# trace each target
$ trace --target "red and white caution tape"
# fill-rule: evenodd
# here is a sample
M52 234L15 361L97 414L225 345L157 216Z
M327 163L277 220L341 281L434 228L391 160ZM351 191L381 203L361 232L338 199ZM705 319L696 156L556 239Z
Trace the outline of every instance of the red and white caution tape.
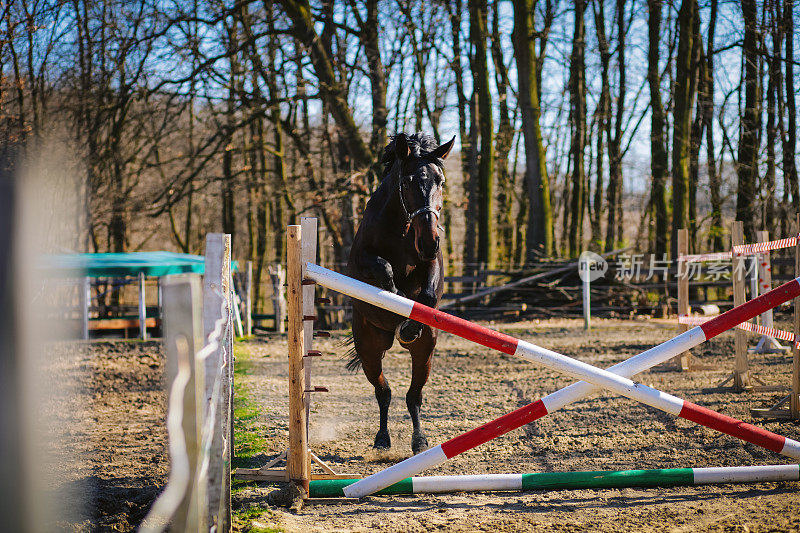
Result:
M768 251L786 248L797 245L797 236L793 237L765 242L733 246L733 252L738 255L754 255L759 253L763 253Z
M735 326L738 329L761 335L767 336L786 341L795 342L795 334L787 331L773 328L769 328L750 322L743 322ZM700 325L716 317L697 317L684 315L678 317L678 322L685 325L696 326ZM800 348L800 342L796 342L798 348Z
M798 237L795 236L787 238L771 241L750 244L738 245L733 247L733 254L747 256L790 247L797 245ZM732 257L732 252L718 252L714 253L684 255L679 255L677 260L688 262L686 263L726 260Z

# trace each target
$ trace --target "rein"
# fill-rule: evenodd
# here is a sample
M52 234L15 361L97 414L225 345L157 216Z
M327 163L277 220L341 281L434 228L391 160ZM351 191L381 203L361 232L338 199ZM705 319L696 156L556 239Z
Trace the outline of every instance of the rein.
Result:
M403 196L403 183L404 181L403 176L400 176L398 188L398 194L401 206L406 217L405 228L403 234L403 238L407 235L414 218L424 213L430 212L436 217L437 223L437 228L443 231L445 230L438 222L440 218L440 212L429 204L422 207L410 214L407 208Z

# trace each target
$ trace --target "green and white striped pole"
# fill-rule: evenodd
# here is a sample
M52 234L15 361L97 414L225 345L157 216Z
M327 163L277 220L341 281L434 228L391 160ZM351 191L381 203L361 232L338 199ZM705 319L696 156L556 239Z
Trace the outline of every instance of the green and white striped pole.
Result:
M432 493L508 491L642 487L660 487L734 483L750 483L800 480L800 467L796 464L735 467L688 468L608 471L587 471L552 473L500 474L445 476L423 476L406 478L373 494L386 495ZM310 480L310 498L334 497L344 497L344 488L358 481L354 479L337 479L333 480Z

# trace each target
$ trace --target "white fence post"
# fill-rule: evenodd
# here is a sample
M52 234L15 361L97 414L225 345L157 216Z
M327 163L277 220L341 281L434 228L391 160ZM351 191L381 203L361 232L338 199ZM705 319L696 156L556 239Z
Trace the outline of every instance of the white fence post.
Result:
M284 283L286 279L285 272L282 265L279 263L273 267L269 266L269 272L273 289L273 294L272 298L275 320L275 332L282 333L286 332L286 326L285 322L286 316L286 301Z
M89 336L89 309L91 301L91 285L89 276L85 276L80 279L78 286L81 314L81 335L83 340L88 340Z
M583 307L584 329L589 331L590 327L590 317L591 313L590 304L590 262L588 257L582 255L579 262L579 271L583 273L582 280L582 299Z
M205 364L204 420L208 414L213 394L214 384L219 375L220 368L225 365L225 369L223 387L216 406L216 415L220 421L213 434L210 453L211 460L206 480L201 480L207 490L207 514L209 527L216 525L218 531L228 531L230 523L230 449L229 442L232 363L232 331L223 332L226 342L206 357ZM229 320L226 327L231 328L232 305L231 299L231 240L228 234L213 233L206 235L205 270L203 288L203 328L206 341L221 316L223 305L226 305Z
M253 277L253 265L252 261L247 261L246 264L245 291L245 303L244 307L245 311L244 323L245 329L245 335L248 337L252 336L252 299Z
M138 308L139 318L140 336L141 340L147 340L146 315L146 303L145 282L146 278L144 272L139 272L138 279L138 285L139 303Z
M188 353L190 357L190 375L183 393L183 410L182 425L189 468L189 483L184 492L173 520L173 531L199 531L205 524L205 517L199 515L198 509L201 505L198 499L202 495L195 491L196 470L200 449L204 402L205 372L201 361L196 361L194 356L203 344L201 313L201 289L199 276L195 274L164 276L162 286L163 306L164 342L166 353L166 382L169 391L178 373L180 358Z

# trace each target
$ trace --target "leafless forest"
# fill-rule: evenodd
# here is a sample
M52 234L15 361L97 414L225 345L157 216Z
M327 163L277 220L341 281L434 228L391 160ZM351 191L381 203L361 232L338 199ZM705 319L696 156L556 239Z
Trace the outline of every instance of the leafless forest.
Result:
M787 222L800 207L796 161L796 87L795 20L800 14L792 1L602 0L425 1L407 0L241 0L3 0L0 4L0 126L5 145L40 150L55 140L70 148L76 192L87 208L74 242L61 243L64 250L111 252L163 249L202 253L203 235L210 230L232 233L236 258L253 260L258 278L283 254L285 226L304 214L321 218L324 262L344 261L365 201L380 179L378 162L382 148L394 132L427 131L443 142L457 136L458 155L449 160L446 209L447 251L451 273L473 265L518 265L545 257L573 257L583 249L610 250L626 243L657 254L674 252L677 228L689 227L691 250L725 249L728 220L743 220L748 242L762 226L778 237L788 234Z

